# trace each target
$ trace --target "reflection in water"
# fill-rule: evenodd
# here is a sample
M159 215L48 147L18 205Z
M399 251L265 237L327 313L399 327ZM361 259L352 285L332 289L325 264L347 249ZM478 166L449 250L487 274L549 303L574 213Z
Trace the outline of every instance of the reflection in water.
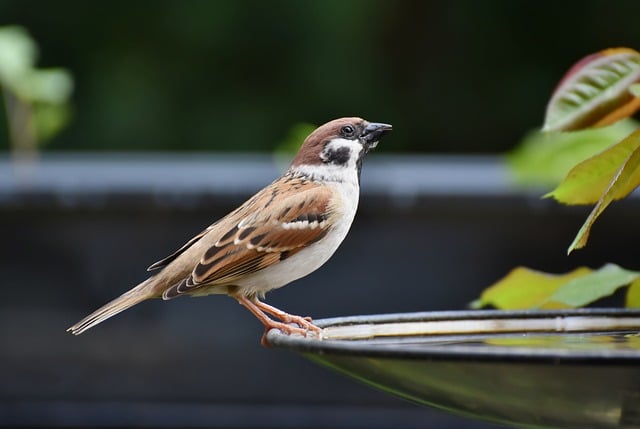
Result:
M536 333L486 334L424 336L379 338L363 340L352 340L352 342L370 345L374 344L381 348L393 349L400 346L405 350L415 350L423 348L430 350L454 346L479 347L485 349L489 347L496 348L522 348L576 350L592 350L596 351L609 350L640 350L640 332L621 332L607 333L590 332L586 333L558 334Z
M548 348L557 348L577 350L601 350L606 349L617 350L640 349L640 334L628 332L630 333L596 333L565 335L522 334L516 337L511 336L507 336L503 338L487 338L479 344L510 347L508 346L525 347Z

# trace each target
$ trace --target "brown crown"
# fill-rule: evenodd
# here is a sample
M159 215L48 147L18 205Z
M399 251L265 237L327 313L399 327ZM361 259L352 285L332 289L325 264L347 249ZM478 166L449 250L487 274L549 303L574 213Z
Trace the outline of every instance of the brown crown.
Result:
M327 143L333 139L339 137L341 128L349 124L358 130L364 129L367 123L364 119L357 117L347 117L334 120L324 124L316 129L306 138L292 162L291 166L322 164L320 154Z

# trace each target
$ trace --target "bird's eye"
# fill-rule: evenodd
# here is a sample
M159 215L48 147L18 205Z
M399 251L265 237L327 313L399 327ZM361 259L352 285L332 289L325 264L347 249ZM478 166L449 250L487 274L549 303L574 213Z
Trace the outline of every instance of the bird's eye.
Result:
M346 125L341 128L341 134L345 137L353 137L355 132L355 130L353 126L351 125Z

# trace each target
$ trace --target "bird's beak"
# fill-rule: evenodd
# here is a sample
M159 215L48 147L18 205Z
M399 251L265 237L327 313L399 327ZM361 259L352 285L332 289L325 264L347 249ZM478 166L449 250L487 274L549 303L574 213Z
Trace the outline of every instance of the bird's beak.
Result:
M371 148L375 147L382 136L388 133L392 130L392 125L381 123L369 123L365 128L360 136L360 140L367 146Z

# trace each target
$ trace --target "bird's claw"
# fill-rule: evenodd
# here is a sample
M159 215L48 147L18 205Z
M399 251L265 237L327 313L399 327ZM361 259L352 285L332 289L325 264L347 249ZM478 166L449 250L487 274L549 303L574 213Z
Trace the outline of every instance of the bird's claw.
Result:
M271 347L267 340L267 333L272 329L277 329L287 335L297 334L307 338L311 333L311 337L314 337L318 339L322 339L322 329L312 323L310 318L305 318L297 316L291 316L284 322L273 321L267 326L265 326L265 330L261 340L261 344L266 347Z
M286 324L295 324L306 331L311 331L317 334L321 333L322 329L315 325L312 321L312 317L304 317L287 314L282 321ZM302 334L305 336L307 334Z

